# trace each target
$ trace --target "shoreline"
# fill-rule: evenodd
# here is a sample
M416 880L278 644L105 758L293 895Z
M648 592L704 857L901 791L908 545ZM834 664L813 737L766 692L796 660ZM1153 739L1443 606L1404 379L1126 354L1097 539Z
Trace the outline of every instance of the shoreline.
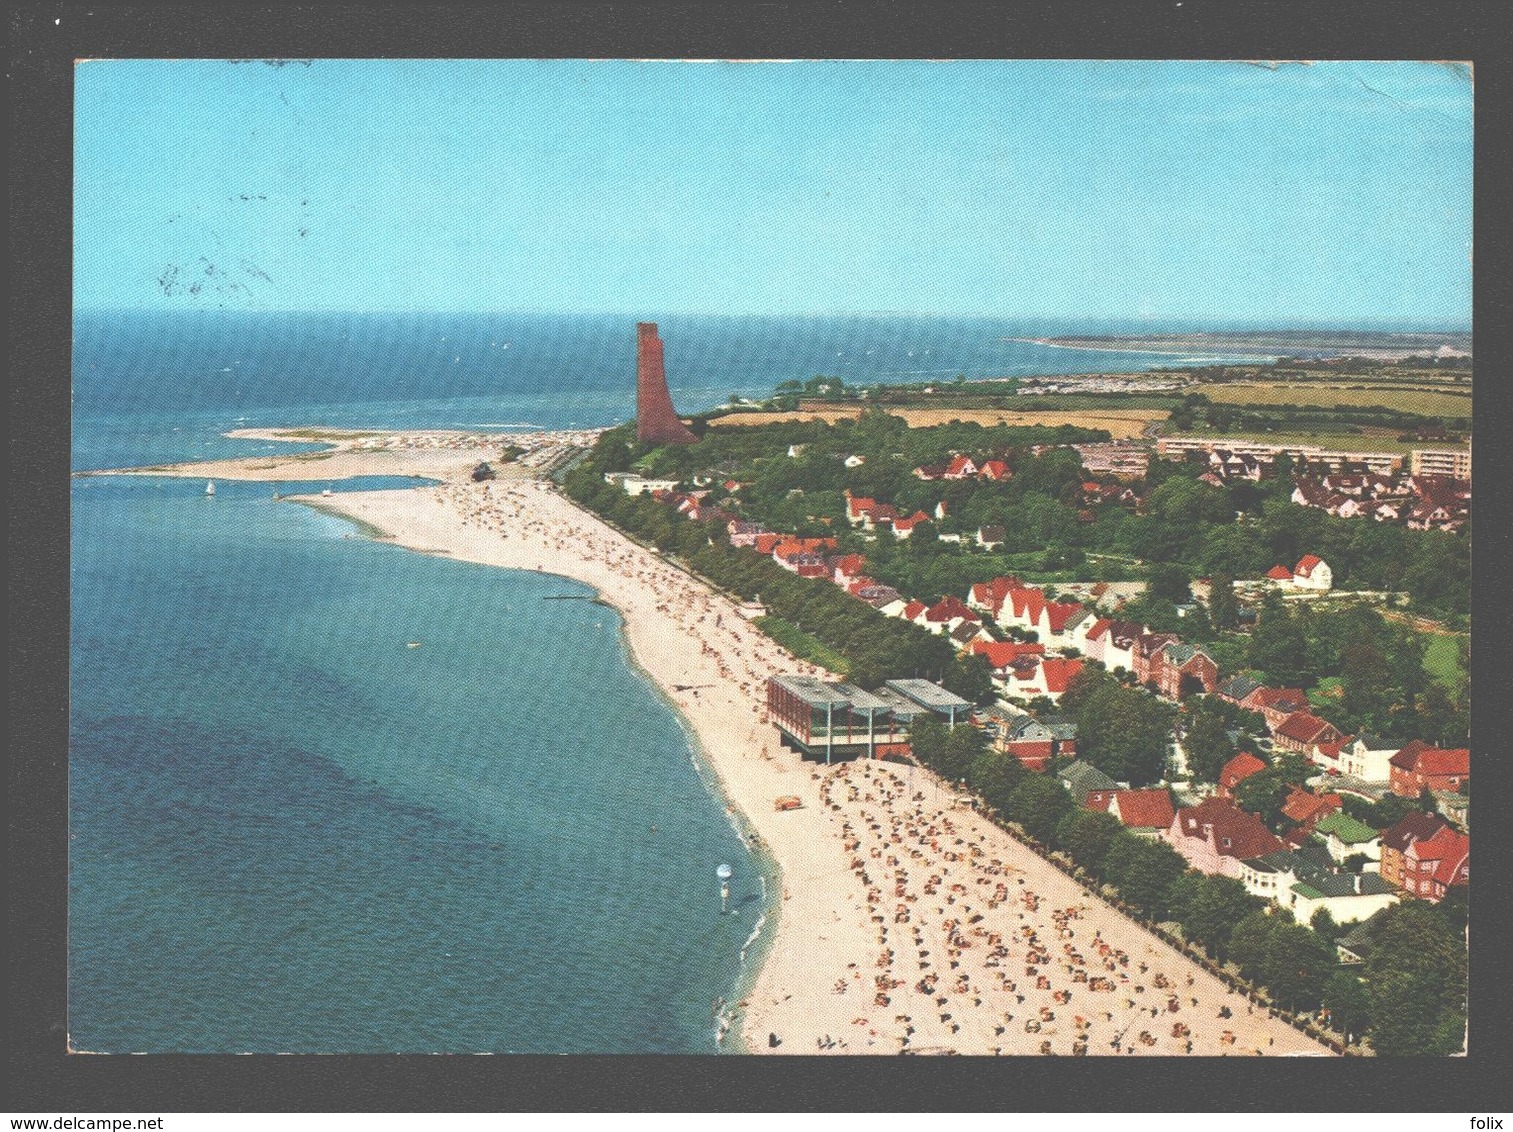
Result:
M704 789L724 808L725 817L741 842L747 858L755 864L762 893L762 907L750 934L738 953L738 970L730 989L731 999L723 1000L713 1017L715 1054L741 1054L753 1052L748 1046L740 1003L748 999L767 956L780 920L780 903L774 899L774 892L782 892L782 866L750 821L748 814L730 794L724 777L710 756L695 726L670 693L640 662L635 653L624 612L594 586L595 601L614 610L619 617L618 638L628 666L645 681L677 721L688 742L695 773ZM555 574L570 581L582 581L567 574ZM734 1038L729 1048L722 1046L727 1037Z
M678 714L717 800L723 801L754 860L775 881L725 1011L724 1051L795 1054L999 1053L1320 1054L1327 1051L1280 1020L1251 1012L1245 998L1093 895L998 828L955 806L955 792L924 770L868 760L826 768L781 747L764 711L765 677L780 672L827 673L792 657L741 617L731 602L658 554L628 539L541 481L524 478L473 483L461 467L442 486L285 497L378 531L395 545L489 565L555 574L587 585L620 614L627 656ZM775 797L799 795L802 808L778 812ZM1159 987L1183 988L1167 1006ZM1110 985L1088 991L1089 975ZM1092 971L1087 960L1114 966Z
M617 533L535 480L490 484L454 483L438 487L340 494L332 497L292 496L285 498L382 532L395 544L475 562L560 576L589 586L619 614L627 658L675 714L688 737L697 771L714 800L725 807L767 892L758 929L743 948L746 953L731 990L737 1001L727 1005L728 1030L717 1048L724 1052L755 1051L746 1008L762 980L777 936L789 922L781 899L795 859L817 850L813 836L786 837L783 827L796 824L773 809L773 797L798 791L801 769L766 753L759 759L765 727L752 695L751 662L767 665L762 671L820 670L791 658L742 619L728 600L707 590L692 577ZM619 557L630 569L646 572L656 588L611 572L601 556L562 554L565 547L528 537L529 515L545 511L580 535L602 541L597 549ZM705 625L730 652L702 651L709 642L672 616L663 598L677 585L702 612ZM464 506L494 497L518 522L502 530L470 530ZM775 736L766 735L766 747L776 747Z

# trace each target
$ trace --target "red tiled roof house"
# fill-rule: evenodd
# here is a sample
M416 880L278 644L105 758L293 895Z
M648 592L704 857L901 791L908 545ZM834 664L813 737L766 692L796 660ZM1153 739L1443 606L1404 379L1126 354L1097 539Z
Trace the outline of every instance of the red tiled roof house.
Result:
M1310 753L1315 744L1332 742L1343 738L1338 729L1328 722L1306 711L1297 711L1288 716L1272 733L1276 747L1306 755Z
M1401 797L1418 797L1423 790L1455 792L1469 777L1469 748L1441 749L1416 740L1406 745L1389 760L1389 782L1392 792Z
M1198 805L1177 810L1170 825L1162 837L1195 869L1208 875L1222 875L1240 879L1242 861L1283 849L1283 842L1268 830L1258 816L1239 809L1228 798L1210 797Z
M1175 812L1170 794L1166 789L1119 790L1109 799L1107 811L1133 832L1149 836L1156 837L1170 828L1175 818Z
M1469 882L1469 838L1446 826L1431 837L1414 841L1404 853L1402 871L1403 887L1408 893L1433 902L1441 901L1449 889Z
M1267 764L1250 752L1240 752L1228 761L1221 770L1217 786L1218 796L1225 798L1233 798L1234 789L1247 778L1265 769Z
M1381 849L1380 872L1384 880L1397 888L1406 889L1407 876L1404 866L1406 852L1418 841L1433 837L1443 830L1450 828L1448 822L1438 815L1416 810L1408 813L1397 824L1381 832Z
M1244 710L1262 713L1268 729L1275 731L1288 716L1309 706L1306 694L1301 688L1271 688L1263 686L1254 689L1239 702Z

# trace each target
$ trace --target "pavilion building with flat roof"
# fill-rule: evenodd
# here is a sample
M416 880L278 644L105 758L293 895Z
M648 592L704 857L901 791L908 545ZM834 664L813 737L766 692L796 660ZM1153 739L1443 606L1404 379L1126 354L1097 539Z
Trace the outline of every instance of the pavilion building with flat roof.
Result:
M887 680L886 687L917 705L945 718L953 728L957 722L966 720L970 717L971 703L965 699L952 693L935 683L917 678Z
M770 678L767 687L768 718L779 728L782 744L808 757L822 758L827 762L861 757L882 758L909 754L909 732L914 720L929 713L954 723L967 719L970 703L925 680L892 681L874 693L840 681L826 681L803 675L781 675Z

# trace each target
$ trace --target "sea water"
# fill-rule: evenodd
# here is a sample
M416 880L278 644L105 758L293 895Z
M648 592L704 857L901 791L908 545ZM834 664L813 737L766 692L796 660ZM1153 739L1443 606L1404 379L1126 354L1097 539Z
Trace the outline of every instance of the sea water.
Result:
M576 582L422 555L366 538L354 523L275 498L271 484L219 480L211 497L200 480L80 476L73 481L69 791L69 1033L75 1049L114 1052L716 1052L714 1004L737 994L761 948L753 939L773 891L674 712L628 660L618 615ZM222 436L234 428L283 425L480 428L602 426L630 418L634 405L631 320L584 317L96 313L75 323L73 466L77 471L300 449ZM980 376L1132 369L1138 359L1001 341L1006 335L1073 331L972 320L876 319L663 320L673 398L687 412L823 372L863 381L930 373ZM715 867L732 864L730 913L721 916ZM380 477L329 485L337 491L412 483Z

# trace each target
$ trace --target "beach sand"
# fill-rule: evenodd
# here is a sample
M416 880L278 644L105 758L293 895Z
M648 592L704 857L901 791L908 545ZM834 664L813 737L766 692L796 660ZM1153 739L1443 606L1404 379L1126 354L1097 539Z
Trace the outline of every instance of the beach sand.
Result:
M746 998L734 1008L735 1029L752 1052L870 1054L917 1052L1068 1054L1084 1044L1088 1054L1320 1054L1328 1051L1242 997L968 809L957 809L952 791L923 769L868 760L827 768L784 750L765 716L765 679L779 672L825 673L790 656L743 619L731 602L653 552L625 538L539 480L473 483L459 467L445 486L298 498L361 522L401 545L479 563L565 575L588 584L622 613L633 659L686 718L730 802L782 872L770 950ZM777 812L774 799L797 794L802 808Z
M498 461L504 436L439 430L398 434L350 430L244 429L225 433L229 438L322 443L329 446L320 451L170 464L86 474L116 474L284 482L333 481L361 476L407 476L440 480L463 480L480 462L489 462L500 479L531 475L528 469Z

